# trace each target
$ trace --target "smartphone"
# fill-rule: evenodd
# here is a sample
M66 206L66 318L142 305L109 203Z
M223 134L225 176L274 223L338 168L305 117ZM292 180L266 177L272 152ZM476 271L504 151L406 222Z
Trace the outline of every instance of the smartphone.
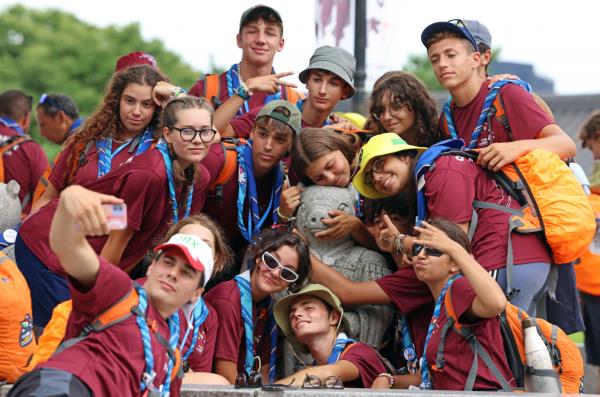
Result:
M102 205L105 214L107 218L107 224L109 230L124 230L127 226L127 207L125 203L120 204L106 204Z

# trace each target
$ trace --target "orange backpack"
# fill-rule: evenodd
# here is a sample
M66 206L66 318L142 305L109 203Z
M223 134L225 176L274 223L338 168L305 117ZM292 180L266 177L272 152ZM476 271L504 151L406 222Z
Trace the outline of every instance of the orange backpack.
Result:
M577 288L585 293L592 295L600 295L600 229L597 228L593 241L589 245L587 250L580 259L580 263L576 264L574 268L576 275ZM594 194L590 194L588 198L596 216L596 224L600 225L600 195Z
M33 332L32 314L30 292L28 285L17 266L10 258L0 251L0 374L0 380L6 380L10 383L14 383L19 377L29 370L29 363L37 345Z
M215 197L220 203L223 196L223 188L234 174L237 169L238 162L237 159L237 152L236 147L240 144L246 144L246 140L243 138L223 138L221 141L221 147L223 148L224 162L222 167L217 177L209 187L208 194L209 197ZM206 77L213 76L214 75L210 75Z
M5 182L4 154L7 153L18 145L27 141L32 140L26 136L16 135L9 138L5 141L0 144L0 182Z
M30 367L33 368L38 365L47 362L63 341L65 334L69 317L72 310L72 300L69 300L62 302L53 309L52 316L39 339L37 349L32 358Z
M582 357L578 347L559 327L539 318L536 318L537 331L546 345L555 369L555 373L540 376L555 376L559 378L562 386L562 393L577 394L583 391L584 366ZM500 316L500 327L507 361L516 382L518 388L523 388L525 375L536 370L527 366L525 354L524 332L521 321L529 317L525 312L508 302L506 309ZM501 384L507 384L483 347L470 329L459 322L456 316L451 297L450 286L444 298L445 310L448 322L441 332L440 341L445 340L446 333L451 329L458 334L468 340L470 346L474 353L474 360L481 359ZM436 367L443 368L443 355L444 345L441 341L436 358ZM467 389L469 382L466 382L465 390L472 390L476 375L476 365L475 374L469 373L469 380L472 378L471 389Z

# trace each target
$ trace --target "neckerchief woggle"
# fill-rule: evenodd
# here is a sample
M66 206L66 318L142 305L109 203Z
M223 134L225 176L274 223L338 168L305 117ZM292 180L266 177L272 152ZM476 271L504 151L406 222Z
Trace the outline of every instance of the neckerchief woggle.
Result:
M226 72L226 81L227 87L228 97L233 97L236 91L240 86L240 80L239 69L238 64L233 64ZM249 104L249 99L244 101L244 104L237 110L236 117L239 117L246 113L250 111ZM274 100L281 99L281 89L276 93L265 97L263 104L266 104ZM271 74L275 74L275 71L273 67Z
M275 169L274 184L271 193L268 206L261 218L258 202L258 198L254 173L252 154L252 141L249 140L247 144L238 144L236 147L238 166L238 195L237 199L238 219L238 226L242 235L247 241L252 242L255 235L259 233L262 226L271 213L273 225L278 222L277 215L277 210L279 206L281 191L284 181L284 174L282 168L278 164ZM247 199L248 205L247 223L244 223L244 205Z
M344 332L340 332L337 337L335 343L329 356L326 364L334 364L338 362L342 353L348 344L354 343L355 341L347 336Z
M156 148L161 153L166 170L168 183L169 197L172 209L172 223L174 224L179 221L179 211L174 178L173 169L173 161L166 142L162 137L157 144ZM189 187L187 193L186 206L184 210L183 218L187 218L189 216L193 197L194 184L192 183Z
M192 309L190 314L186 318L188 326L180 345L180 349L182 356L182 361L186 361L194 350L197 342L200 328L206 319L209 313L209 310L204 300L200 296ZM184 346L189 334L189 333L193 328L192 339L189 348L185 353L184 351Z
M140 385L140 392L144 392L147 388L151 392L158 392L161 397L169 397L170 391L171 375L175 364L174 358L167 354L168 358L167 370L163 384L157 390L154 384L154 379L156 376L154 369L154 359L151 341L151 334L146 320L148 305L148 300L146 292L139 284L134 283L134 287L138 293L139 299L137 307L136 320L141 333L145 363L145 368ZM177 348L180 333L178 312L176 311L172 316L167 319L170 334L169 339L169 345L174 352Z
M489 112L495 99L499 93L500 88L507 84L515 84L523 88L528 92L531 92L531 86L527 82L520 80L500 80L492 85L489 90L488 94L487 94L476 126L471 136L470 141L467 147L469 149L473 149L477 147L477 142L484 125L487 120ZM453 139L458 137L452 116L451 103L451 97L445 104L443 108L444 115L447 125L448 131Z
M113 138L111 137L106 137L96 140L96 147L98 155L98 179L111 171L112 165L112 159L119 153L140 137L134 155L135 156L145 152L151 145L153 141L154 130L150 128L147 128L142 135L126 141L122 144L113 152L112 148Z
M7 117L0 117L0 124L6 126L4 127L10 128L16 131L19 135L24 136L26 135L24 131L20 125L15 121L14 120Z
M447 281L443 287L435 305L432 317L429 325L421 360L421 374L422 382L419 389L432 390L432 384L428 366L427 365L426 354L428 345L432 334L440 314L441 306L447 291L450 286L454 281L463 276L459 274L456 274Z
M254 327L252 311L253 305L252 300L250 278L250 269L234 277L236 283L240 292L240 297L242 318L244 325L245 351L246 350L244 366L246 374L251 375L254 364ZM278 342L278 335L277 328L272 309L273 303L269 296L268 308L270 341L269 376L269 382L272 383L276 380L276 350Z

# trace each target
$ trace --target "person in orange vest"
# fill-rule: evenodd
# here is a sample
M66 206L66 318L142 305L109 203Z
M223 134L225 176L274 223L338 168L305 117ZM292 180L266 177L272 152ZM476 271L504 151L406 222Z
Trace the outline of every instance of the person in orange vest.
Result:
M577 284L581 299L583 315L585 326L585 348L587 364L596 366L596 379L600 378L600 247L600 234L598 228L595 237L586 253L582 256L579 264L575 265ZM578 135L583 147L592 151L595 160L600 159L600 111L594 111L583 124ZM595 171L590 178L590 184L592 193L589 197L592 207L596 215L597 225L600 220L600 194L599 162L596 162ZM600 383L596 382L596 390L585 390L590 393L600 393Z

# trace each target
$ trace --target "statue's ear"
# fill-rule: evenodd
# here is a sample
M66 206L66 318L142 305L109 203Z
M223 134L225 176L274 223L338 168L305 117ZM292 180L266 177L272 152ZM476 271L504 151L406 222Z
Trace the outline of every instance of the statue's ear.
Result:
M20 190L20 185L14 180L10 180L6 186L6 190L9 197L9 198L13 199L18 197L18 194Z

